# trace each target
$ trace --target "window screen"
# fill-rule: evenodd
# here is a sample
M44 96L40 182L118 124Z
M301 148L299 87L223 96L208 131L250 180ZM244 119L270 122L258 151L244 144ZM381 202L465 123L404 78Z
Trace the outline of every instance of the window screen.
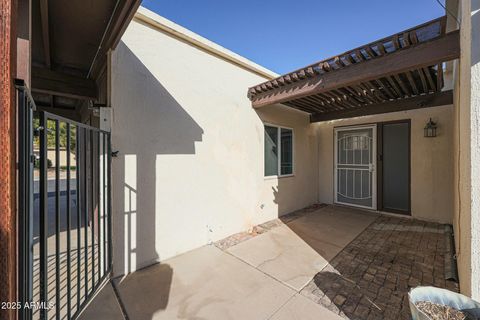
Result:
M264 146L265 172L265 176L272 176L278 174L278 128L269 126L265 126L265 141Z
M292 130L288 129L281 128L280 141L281 139L281 175L287 175L293 173L293 137Z

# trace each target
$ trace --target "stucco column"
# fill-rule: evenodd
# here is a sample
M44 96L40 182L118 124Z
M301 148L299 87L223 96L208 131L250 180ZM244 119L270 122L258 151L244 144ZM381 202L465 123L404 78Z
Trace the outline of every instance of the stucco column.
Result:
M480 4L480 0L461 0L458 16L461 23L460 34L461 55L456 72L455 101L455 125L456 129L455 148L455 175L456 179L455 210L454 222L461 292L471 296L476 300L480 300L480 136Z
M477 300L480 300L480 0L472 0L470 9L465 14L470 16L470 24L471 40L470 46L471 54L470 66L471 78L471 90L470 95L471 105L471 117L470 121L471 129L471 139L470 143L471 149L471 179L472 183L471 196L471 219L472 241L472 259L471 263L472 273L472 297Z

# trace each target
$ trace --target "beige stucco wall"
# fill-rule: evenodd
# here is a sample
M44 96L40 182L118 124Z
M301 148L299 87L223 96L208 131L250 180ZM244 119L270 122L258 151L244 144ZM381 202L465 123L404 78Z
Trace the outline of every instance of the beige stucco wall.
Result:
M316 159L317 145L314 132L306 114L280 106L266 107L257 113L251 106L246 94L248 87L267 79L244 66L240 66L193 44L135 19L127 29L119 45L111 57L111 76L112 112L111 116L112 148L119 151L118 157L112 160L112 198L114 221L114 273L118 275L130 272L154 262L162 260L250 228L255 225L316 202L318 194ZM265 180L263 176L263 121L293 128L295 140L295 177ZM143 10L155 19L160 18Z
M454 183L455 192L454 211L454 226L458 268L461 292L480 301L480 138L480 126L479 122L480 114L480 0L460 0L458 8L458 16L461 21L460 36L461 55L459 61L454 66L455 88L454 139L455 178ZM454 1L448 1L451 6Z
M364 124L405 119L411 119L411 206L412 216L419 219L444 223L452 223L453 197L453 158L452 154L453 134L452 122L453 106L446 106L378 115L324 122L317 124L319 143L319 202L333 203L334 199L334 163L334 127ZM433 138L424 138L423 129L430 117L438 124L437 137Z

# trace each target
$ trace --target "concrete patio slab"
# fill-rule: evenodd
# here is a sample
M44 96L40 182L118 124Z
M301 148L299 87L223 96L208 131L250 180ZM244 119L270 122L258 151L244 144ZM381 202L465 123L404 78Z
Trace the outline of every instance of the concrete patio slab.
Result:
M268 320L320 320L318 319L327 320L344 320L341 317L333 313L327 309L316 303L306 298L301 295L297 294L292 298L277 312Z
M97 295L87 307L85 311L80 315L79 320L89 320L93 319L112 320L119 320L124 319L120 306L117 300L113 289L111 284L107 283L100 291Z
M262 271L281 281L292 288L298 291L311 280L316 273L320 271L327 265L328 261L285 225L283 225L259 236L232 247L227 251L254 267ZM327 244L322 249L326 256L333 255L342 248Z
M258 236L231 247L226 251L298 291L302 289L315 275L325 267L332 258L336 255L371 223L379 216L369 212L345 208L331 207L325 207L294 220L290 221L283 225Z
M287 223L287 226L319 253L321 253L325 244L328 244L343 248L371 224L380 214L364 210L350 208L339 206L327 206L293 221ZM334 258L327 253L327 259Z
M129 318L138 320L151 319L267 319L283 306L296 292L277 281L230 255L213 246L207 246L168 260L163 263L138 271L128 276L117 284L118 289Z
M458 284L444 279L445 237L443 225L374 214L359 210L330 206L314 212L283 220L260 234L222 249L214 246L203 247L134 273L115 281L122 303L130 319L261 319L269 320L298 319L304 320L315 319L410 319L407 292L412 287L419 285L433 285L458 291ZM81 319L123 319L112 288L107 288L102 291L85 312Z

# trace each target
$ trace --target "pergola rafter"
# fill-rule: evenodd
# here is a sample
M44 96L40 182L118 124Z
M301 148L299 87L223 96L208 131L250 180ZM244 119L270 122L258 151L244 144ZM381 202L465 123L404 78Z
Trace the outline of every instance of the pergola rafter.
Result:
M439 94L443 87L443 63L458 58L460 54L459 31L445 33L446 17L441 17L418 26L308 66L249 88L248 95L254 108L280 103L312 114L311 121L324 121L321 119L331 119L334 113L338 117L352 114L361 115L361 111L367 109L380 111L393 109L391 105L400 100L409 101L405 105L426 107L439 102L451 101L447 97L452 92ZM355 109L355 112L343 112ZM426 97L432 94L432 99ZM436 99L439 95L443 99Z

